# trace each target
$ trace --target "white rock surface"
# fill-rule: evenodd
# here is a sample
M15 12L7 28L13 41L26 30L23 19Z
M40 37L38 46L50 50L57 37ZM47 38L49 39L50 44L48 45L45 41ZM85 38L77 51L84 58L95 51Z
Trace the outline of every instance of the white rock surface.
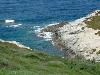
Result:
M93 12L85 17L81 18L71 22L67 23L62 27L61 27L57 30L59 31L61 36L60 39L61 40L63 41L59 44L61 45L62 44L66 46L63 46L67 48L65 49L73 50L77 55L81 55L85 57L86 59L90 59L91 60L95 59L95 60L100 62L100 54L98 54L96 53L100 51L100 37L99 35L95 35L95 33L99 32L97 31L100 31L100 30L96 30L92 29L93 28L88 28L86 24L85 23L86 19L87 21L91 21L91 17L96 16L100 16L100 10L97 10ZM47 38L45 39L49 38L47 39L52 39L51 34L53 33L49 34L50 33L48 32L42 32L40 36L43 35L42 37ZM56 41L56 42L60 42L59 41ZM45 33L49 33L47 34ZM55 39L57 39L56 37ZM48 36L49 35L51 36ZM53 43L54 45L54 42Z
M97 13L100 12L98 9L97 11L96 11L89 15L83 18L76 20L72 22L70 22L70 25L65 25L64 27L60 28L61 34L62 35L61 38L65 44L65 45L67 48L71 48L76 54L80 54L84 56L86 59L91 59L89 60L95 59L96 61L100 61L100 54L97 54L97 53L100 49L100 37L99 35L95 35L95 33L96 33L100 30L95 30L91 28L87 28L85 22L84 24L84 20L86 20L86 18L90 18L89 17L97 15ZM95 50L95 51L92 50L96 49ZM99 13L98 16L99 15L100 15Z

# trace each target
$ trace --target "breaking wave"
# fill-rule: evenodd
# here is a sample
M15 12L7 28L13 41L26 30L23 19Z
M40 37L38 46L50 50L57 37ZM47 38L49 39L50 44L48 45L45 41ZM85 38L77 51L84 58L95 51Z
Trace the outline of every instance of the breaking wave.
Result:
M60 23L52 23L50 24L49 24L43 27L38 27L37 30L35 30L36 35L39 37L41 37L45 39L45 41L49 41L52 40L52 32L42 32L41 34L41 30L49 26L51 26L59 24Z

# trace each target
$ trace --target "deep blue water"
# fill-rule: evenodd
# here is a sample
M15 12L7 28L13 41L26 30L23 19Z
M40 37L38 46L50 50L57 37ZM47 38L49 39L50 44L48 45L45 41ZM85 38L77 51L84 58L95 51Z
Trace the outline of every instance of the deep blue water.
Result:
M49 41L45 41L44 39L37 37L34 31L37 28L34 28L34 26L38 26L42 27L47 25L51 23L66 21L71 21L82 17L97 9L100 9L100 0L0 0L0 39L9 40L14 40L19 42L23 44L32 48L40 49L41 51L45 51L54 54L62 54L62 52L57 50L56 48L52 46L52 45ZM15 20L15 23L18 24L22 24L21 26L14 28L16 27L11 27L12 25L7 24L6 25L4 21L7 19L11 19Z

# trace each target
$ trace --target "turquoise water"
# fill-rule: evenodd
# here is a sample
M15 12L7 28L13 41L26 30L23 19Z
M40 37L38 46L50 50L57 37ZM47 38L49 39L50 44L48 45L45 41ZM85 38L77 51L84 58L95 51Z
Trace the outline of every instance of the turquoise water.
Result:
M13 40L21 43L32 48L35 48L40 50L43 51L53 54L58 55L62 55L63 53L58 49L53 46L52 45L49 41L46 41L46 40L39 37L35 34L35 30L37 30L40 26L40 28L48 25L48 24L60 22L65 21L71 21L82 17L97 9L100 9L100 0L51 0L53 1L49 0L0 0L0 39L9 40ZM5 21L7 19L11 19L15 20L15 24L6 24ZM36 27L37 25L38 27ZM22 25L19 25L20 24Z

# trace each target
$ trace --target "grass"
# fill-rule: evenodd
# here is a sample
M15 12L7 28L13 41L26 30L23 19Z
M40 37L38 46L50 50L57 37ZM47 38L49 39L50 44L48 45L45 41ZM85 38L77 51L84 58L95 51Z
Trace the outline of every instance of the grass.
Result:
M100 54L100 49L99 51L95 54Z
M91 21L85 21L85 22L87 25L87 27L92 28L96 30L98 30L96 29L100 30L100 16L92 16L94 17L90 17Z
M4 43L0 42L0 75L100 75L100 63L87 60L87 61L84 59L77 59L79 58L71 59L64 59L60 57L48 55L48 54L41 52L37 52L37 51L33 49L33 51L26 49L17 47L17 46L12 44L6 43Z
M91 21L85 21L85 23L86 23L88 28L91 28L97 30L100 30L100 16L93 16L88 19L91 19ZM100 31L96 32L98 33L95 33L95 35L99 35L100 37Z

